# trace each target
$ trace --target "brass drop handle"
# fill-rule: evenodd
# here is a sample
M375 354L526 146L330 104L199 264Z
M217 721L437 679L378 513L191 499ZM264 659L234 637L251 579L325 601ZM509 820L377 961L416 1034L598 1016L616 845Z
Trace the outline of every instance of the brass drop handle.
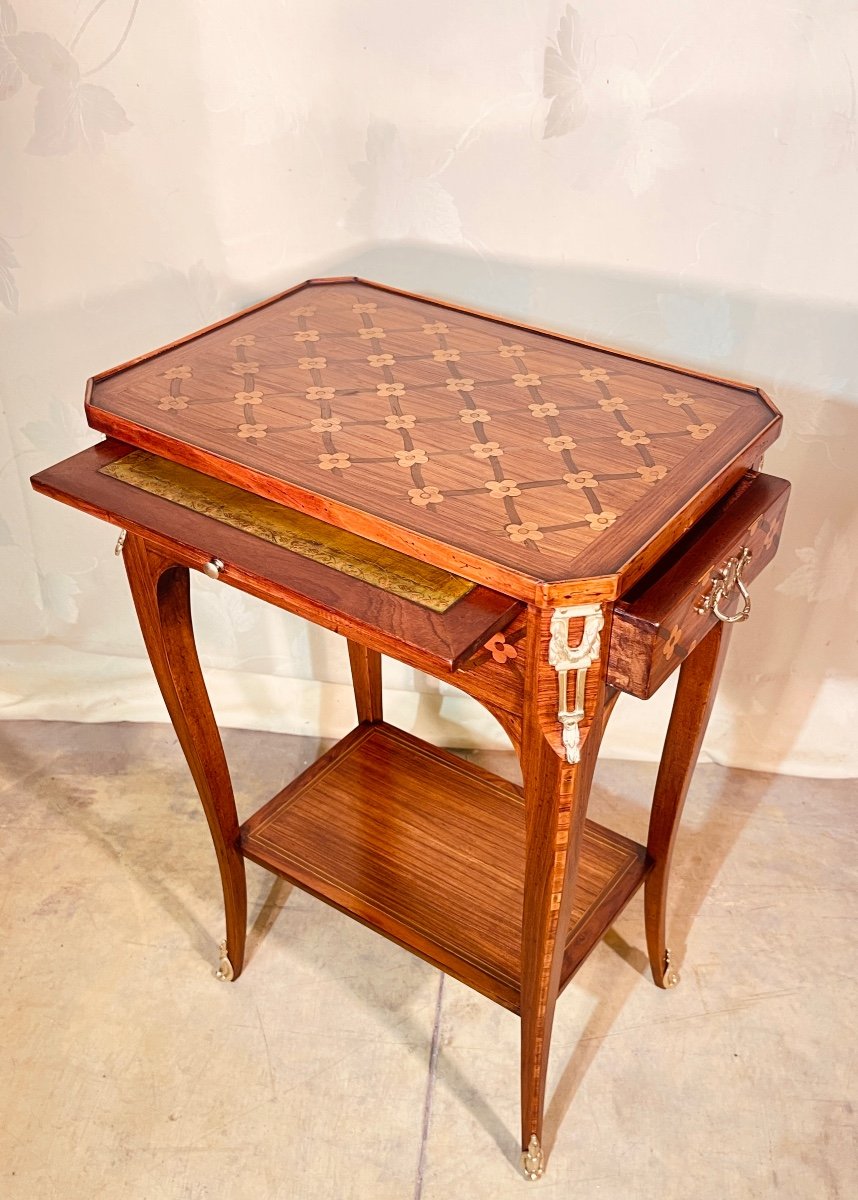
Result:
M214 557L207 562L203 568L206 575L213 579L218 579L224 568L224 562L218 558Z
M721 622L728 623L735 623L743 621L749 617L751 608L751 600L749 592L738 574L735 581L738 590L744 601L744 606L742 610L731 616L726 615L720 611L719 604L721 597L720 595L715 599L712 608L715 615Z
M729 559L722 569L712 575L710 590L701 599L694 609L699 613L712 612L721 622L731 624L747 620L751 610L751 598L747 587L742 578L743 571L752 558L752 554L749 548L743 547L739 555ZM734 589L738 591L744 602L742 610L731 616L721 612L720 604L730 596Z

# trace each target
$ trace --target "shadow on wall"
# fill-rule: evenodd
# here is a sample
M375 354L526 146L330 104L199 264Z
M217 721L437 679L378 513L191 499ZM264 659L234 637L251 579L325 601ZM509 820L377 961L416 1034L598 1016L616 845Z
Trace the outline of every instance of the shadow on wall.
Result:
M738 763L756 757L760 768L802 770L802 760L813 763L819 729L828 740L818 771L829 758L832 774L844 774L845 757L838 765L833 730L842 720L844 755L851 754L841 690L858 674L855 645L845 636L858 591L858 496L853 465L858 447L858 383L854 351L855 309L761 293L733 293L669 278L624 274L584 266L568 267L485 258L444 247L399 243L357 248L347 256L325 264L318 274L354 274L506 315L515 319L762 386L784 413L784 432L767 457L766 470L792 480L792 497L779 555L754 586L755 619L736 629L719 708L732 718L715 758ZM272 281L272 291L290 281Z

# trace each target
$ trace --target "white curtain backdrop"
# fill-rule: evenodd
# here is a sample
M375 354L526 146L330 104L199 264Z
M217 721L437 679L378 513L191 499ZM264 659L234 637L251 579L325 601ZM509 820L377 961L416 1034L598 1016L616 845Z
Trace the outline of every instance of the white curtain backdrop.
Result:
M794 481L793 498L778 559L753 587L754 618L737 631L706 751L710 758L744 767L822 775L856 774L857 442L858 8L852 0L746 0L582 1L575 9L551 0L434 0L433 4L209 0L73 0L52 4L0 0L0 317L3 417L0 428L0 716L84 719L166 719L143 653L111 528L31 493L29 474L96 441L82 418L85 378L311 275L355 273L763 385L785 413L784 434L765 467ZM353 721L344 642L202 578L195 593L197 627L216 710L224 723L337 736ZM446 745L502 745L501 732L473 701L396 663L386 664L390 718ZM625 700L616 713L607 748L613 754L654 757L669 696L645 704Z

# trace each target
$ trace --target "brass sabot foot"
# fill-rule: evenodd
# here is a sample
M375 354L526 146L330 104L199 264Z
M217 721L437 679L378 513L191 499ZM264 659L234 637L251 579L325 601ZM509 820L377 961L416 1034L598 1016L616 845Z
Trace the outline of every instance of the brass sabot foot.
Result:
M671 956L669 948L665 949L664 968L662 982L663 987L667 989L673 988L678 985L680 978L677 970L671 966Z
M544 1155L539 1141L536 1135L532 1135L527 1148L521 1155L521 1166L526 1179L535 1181L542 1176L544 1169Z
M223 941L220 945L219 949L220 953L219 966L216 972L216 978L221 981L232 981L234 978L234 972L233 967L227 953L227 942Z

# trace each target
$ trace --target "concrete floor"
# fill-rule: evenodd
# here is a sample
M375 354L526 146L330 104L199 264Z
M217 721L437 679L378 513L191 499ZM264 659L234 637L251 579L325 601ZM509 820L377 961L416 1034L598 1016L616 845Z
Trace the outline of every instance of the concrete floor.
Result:
M3 889L2 1052L0 1059L0 1195L5 1200L202 1200L387 1200L469 1200L534 1195L622 1200L748 1200L759 1197L817 1200L858 1195L855 879L854 784L767 776L704 765L697 772L677 849L670 939L684 976L675 992L660 992L648 980L639 895L562 996L555 1021L547 1119L548 1171L539 1184L518 1177L518 1019L321 903L250 866L251 927L249 968L236 985L218 983L213 972L222 925L216 868L205 825L176 741L169 727L22 722L0 725ZM314 740L229 730L224 736L244 817L322 750ZM643 840L654 767L611 761L601 766L593 806L597 818ZM499 773L513 770L511 755L477 755Z

